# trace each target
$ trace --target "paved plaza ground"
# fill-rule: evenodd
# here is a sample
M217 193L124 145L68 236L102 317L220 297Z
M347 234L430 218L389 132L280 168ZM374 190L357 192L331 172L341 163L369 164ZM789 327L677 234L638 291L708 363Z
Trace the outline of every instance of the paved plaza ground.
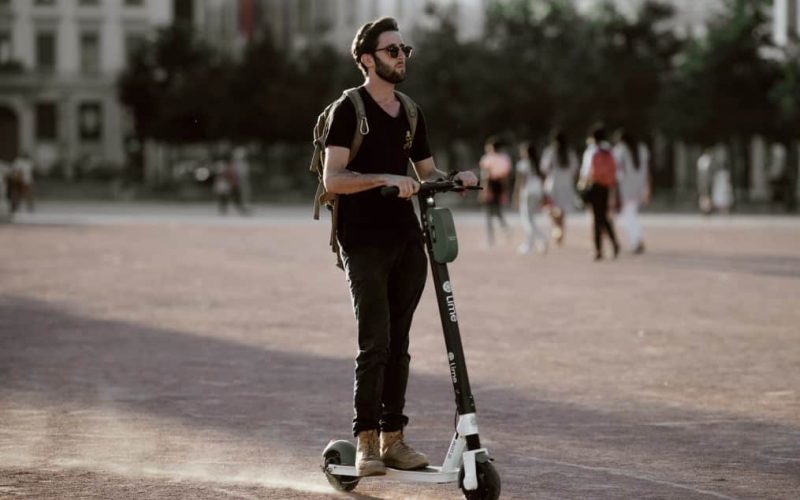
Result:
M319 468L321 450L330 439L350 437L354 326L346 284L327 247L328 221L310 221L310 207L259 206L251 217L217 217L210 205L43 204L35 214L22 214L15 223L0 225L0 498L273 499L342 498L329 487ZM647 254L594 263L591 258L588 220L581 214L571 217L565 245L544 255L517 256L518 226L511 240L486 249L481 214L463 209L455 210L461 252L450 270L484 445L490 450L503 482L503 499L800 499L800 218L645 215ZM435 461L441 461L452 432L454 404L433 290L428 285L413 325L408 438ZM364 479L351 498L461 499L455 485L414 485Z

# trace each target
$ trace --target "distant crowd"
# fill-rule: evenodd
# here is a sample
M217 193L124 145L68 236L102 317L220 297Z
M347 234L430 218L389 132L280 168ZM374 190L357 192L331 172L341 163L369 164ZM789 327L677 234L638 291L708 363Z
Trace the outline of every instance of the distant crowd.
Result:
M591 209L593 220L594 259L599 260L604 257L603 241L605 236L611 245L609 256L617 257L621 249L610 212L618 212L627 237L627 247L633 254L642 254L645 249L642 227L638 216L640 207L651 200L650 152L646 145L624 130L618 130L610 138L603 124L596 124L590 131L586 140L587 145L580 160L563 131L555 131L540 155L532 141L518 144L518 160L515 167L504 143L496 138L490 138L485 145L485 153L479 162L484 190L480 199L486 206L487 246L495 244L495 219L508 238L511 232L503 214L503 206L510 203L518 207L525 237L517 252L523 254L535 252L546 254L552 243L560 246L565 242L567 214L586 208ZM539 227L535 218L539 212L545 212L551 221L549 235ZM512 185L512 171L516 174Z

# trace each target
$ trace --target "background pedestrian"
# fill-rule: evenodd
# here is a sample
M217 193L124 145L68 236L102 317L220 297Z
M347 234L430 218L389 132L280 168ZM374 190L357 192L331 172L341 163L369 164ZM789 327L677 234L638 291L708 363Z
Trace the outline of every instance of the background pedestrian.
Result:
M563 245L566 228L566 216L574 210L577 197L575 189L579 167L578 158L574 150L569 147L567 135L559 130L553 133L551 140L544 150L540 162L540 169L545 176L544 191L550 204L549 211L553 223L552 232L552 238L559 245Z

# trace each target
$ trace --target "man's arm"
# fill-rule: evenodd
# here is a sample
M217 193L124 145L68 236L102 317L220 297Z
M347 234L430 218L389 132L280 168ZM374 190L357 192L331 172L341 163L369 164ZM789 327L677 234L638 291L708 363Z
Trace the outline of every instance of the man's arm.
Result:
M430 181L448 177L446 173L436 168L433 157L429 157L425 159L414 163L417 174L421 181ZM477 185L478 180L474 173L467 171L460 171L453 177L455 180L459 180L466 186L472 186Z
M335 194L352 194L383 186L398 186L400 198L410 198L419 189L419 184L411 177L388 174L363 174L346 169L350 152L348 148L336 146L327 146L325 152L325 158L323 174L323 181L326 191Z
M436 167L432 156L414 163L414 166L418 176L421 181L431 181L439 179L447 178L447 174Z

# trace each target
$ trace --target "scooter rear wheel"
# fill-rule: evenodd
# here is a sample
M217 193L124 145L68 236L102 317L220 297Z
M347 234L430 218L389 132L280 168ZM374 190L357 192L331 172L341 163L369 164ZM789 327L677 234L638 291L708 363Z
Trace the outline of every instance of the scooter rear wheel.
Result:
M332 474L327 471L327 466L332 464L339 465L355 465L355 458L356 450L354 445L348 441L341 440L330 444L323 452L322 468L327 480L336 490L344 492L349 492L356 488L360 479L352 476L344 476Z
M459 484L467 500L496 500L500 498L501 484L499 475L493 465L488 462L476 462L476 471L478 486L476 490L465 490L463 483L465 473L462 467L459 477Z

